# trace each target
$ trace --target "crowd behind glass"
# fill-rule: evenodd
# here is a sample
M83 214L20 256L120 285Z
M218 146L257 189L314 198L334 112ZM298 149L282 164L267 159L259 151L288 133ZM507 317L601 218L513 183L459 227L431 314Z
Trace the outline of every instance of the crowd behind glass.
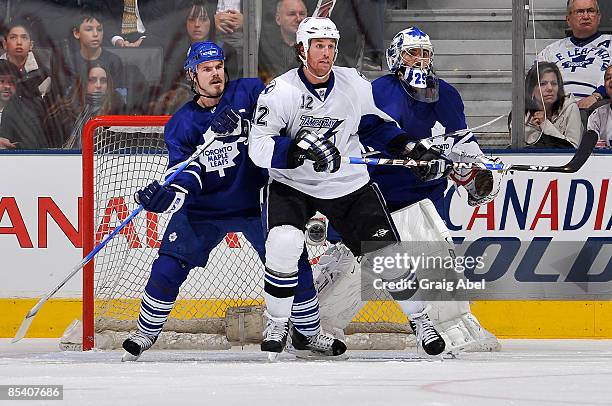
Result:
M82 126L93 116L111 114L172 114L193 95L183 69L184 58L191 42L213 40L223 48L226 56L226 68L230 79L243 76L244 18L242 0L25 0L8 2L0 0L0 30L3 48L0 52L0 149L17 149L80 148ZM531 70L527 76L526 142L541 147L576 147L585 126L612 127L606 120L611 109L601 109L589 120L592 111L608 102L612 93L612 69L601 73L602 87L579 101L564 89L561 74L554 64L543 60L537 71ZM378 76L387 68L384 59L385 11L405 5L404 1L347 0L335 2L332 16L342 34L337 65L351 66ZM258 75L266 82L299 64L294 51L295 33L300 22L317 8L317 0L263 1L258 54ZM576 0L576 4L593 3L595 7L575 9L568 4L568 23L571 29L572 19L598 18L599 9L594 0ZM603 135L599 146L607 146L612 135Z

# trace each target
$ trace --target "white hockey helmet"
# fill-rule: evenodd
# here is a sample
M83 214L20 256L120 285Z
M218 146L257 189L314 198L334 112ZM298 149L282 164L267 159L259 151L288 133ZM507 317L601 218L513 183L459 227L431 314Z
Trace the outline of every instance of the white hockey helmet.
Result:
M416 27L410 27L396 34L386 52L387 63L390 71L397 74L408 86L407 90L410 95L419 101L430 102L434 102L438 100L438 81L433 70L433 59L434 53L433 46L428 35ZM415 61L410 65L405 61L409 58ZM414 55L413 50L420 50L421 52Z
M339 31L338 31L336 26L331 19L324 17L308 17L301 21L301 22L296 33L296 44L302 44L304 48L304 54L307 55L311 39L329 38L336 40L336 51L334 61L334 63L338 53L338 44L340 37Z

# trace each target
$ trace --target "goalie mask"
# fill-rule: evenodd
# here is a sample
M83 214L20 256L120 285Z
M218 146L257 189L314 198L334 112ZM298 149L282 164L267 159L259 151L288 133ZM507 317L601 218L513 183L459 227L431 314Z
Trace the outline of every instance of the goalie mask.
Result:
M335 54L331 65L336 61L338 54L338 44L340 37L339 32L331 19L323 17L308 17L301 22L296 33L296 44L302 44L304 51L304 58L300 53L299 58L305 67L309 69L307 61L308 51L310 47L310 40L315 39L334 39L336 42ZM324 79L329 73L329 72L321 77L314 75L319 79Z
M433 70L433 48L429 36L415 27L411 27L396 34L386 52L386 57L389 70L400 78L404 88L411 97L418 101L429 103L433 103L439 100L439 88L438 79Z

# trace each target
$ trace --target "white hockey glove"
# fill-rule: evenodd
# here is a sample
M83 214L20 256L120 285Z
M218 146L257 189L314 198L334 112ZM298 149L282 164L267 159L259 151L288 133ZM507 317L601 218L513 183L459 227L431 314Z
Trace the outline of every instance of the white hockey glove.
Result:
M494 199L499 191L499 187L500 181L495 179L494 173L488 170L474 168L472 169L456 169L450 174L450 178L454 181L457 186L461 186L468 192L468 204L471 206L478 206L486 204ZM500 160L496 158L491 162L496 163Z

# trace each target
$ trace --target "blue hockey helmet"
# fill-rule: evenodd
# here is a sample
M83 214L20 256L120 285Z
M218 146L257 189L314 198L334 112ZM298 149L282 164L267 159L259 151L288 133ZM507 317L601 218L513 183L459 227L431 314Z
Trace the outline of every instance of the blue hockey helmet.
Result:
M191 45L187 53L187 57L184 66L184 71L195 71L195 68L201 63L211 61L225 61L223 49L213 42L209 41L202 41L200 42L196 42Z

